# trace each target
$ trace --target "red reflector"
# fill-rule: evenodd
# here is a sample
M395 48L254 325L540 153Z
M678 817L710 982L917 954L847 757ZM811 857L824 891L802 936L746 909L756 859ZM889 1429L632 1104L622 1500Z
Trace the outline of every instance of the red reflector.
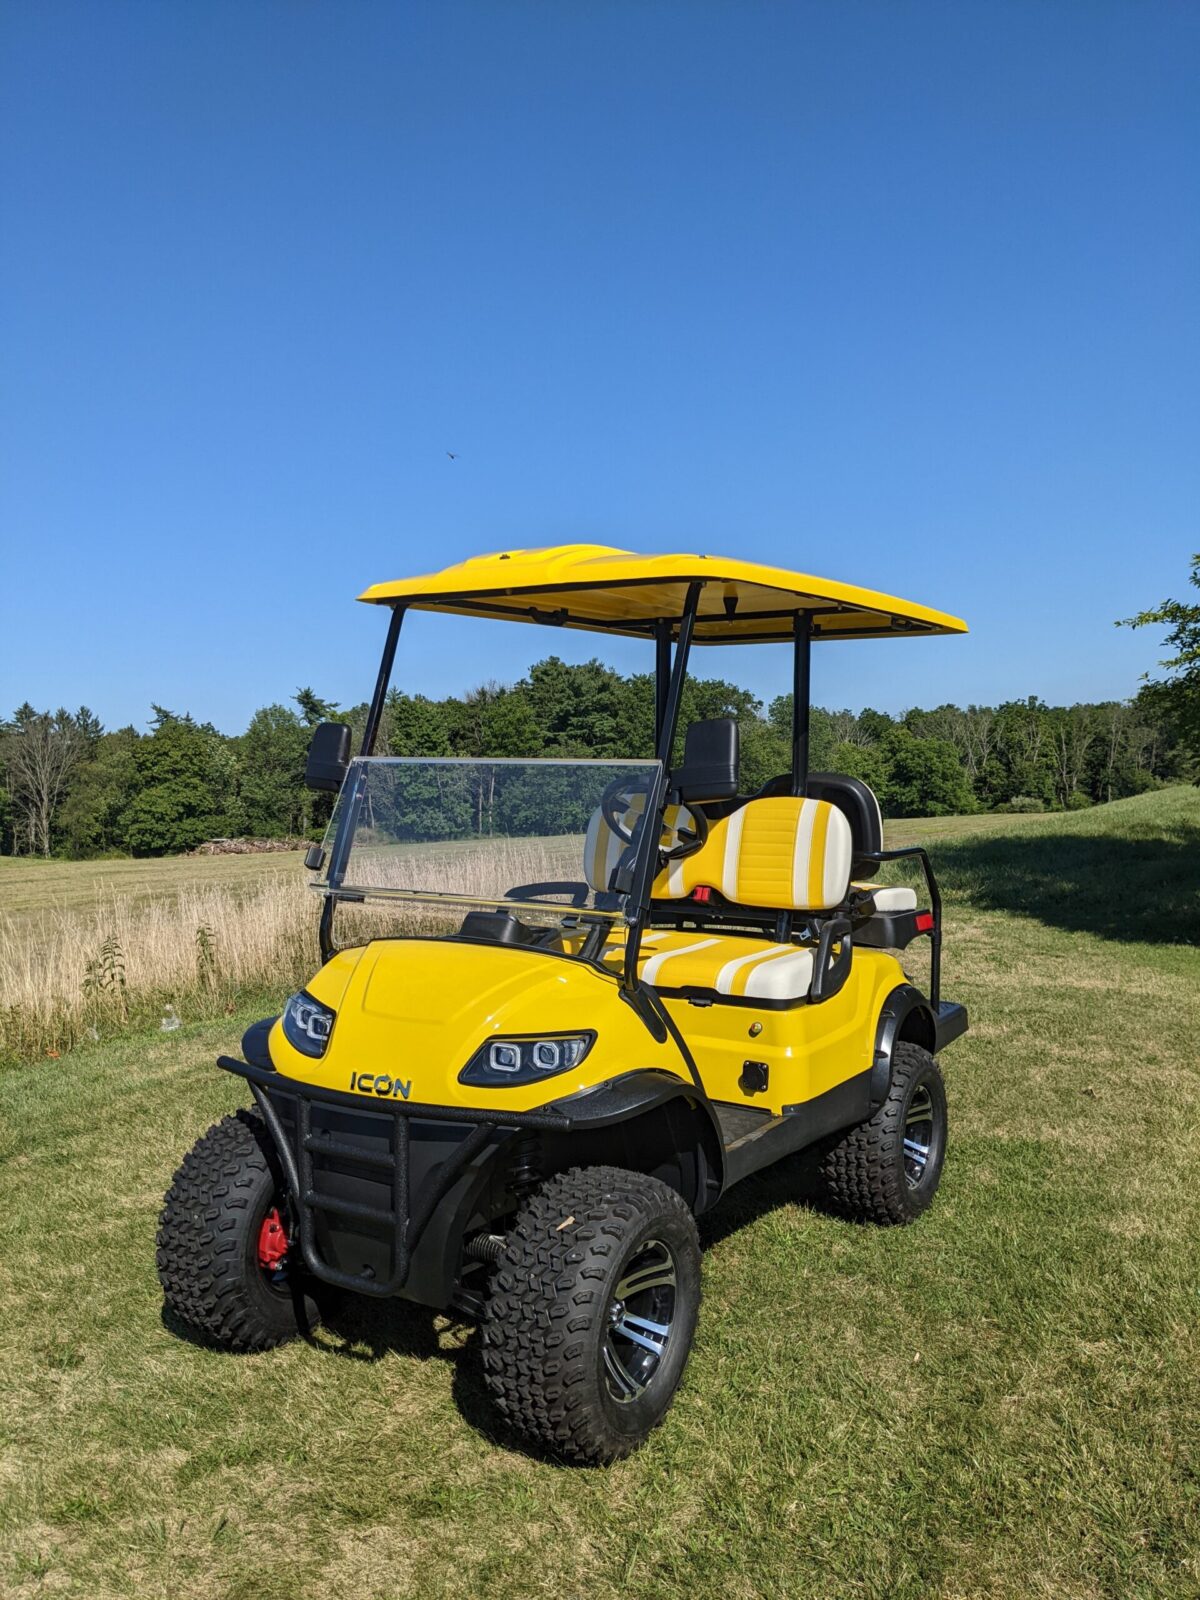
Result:
M710 903L712 896L712 891L711 887L705 886L699 886L693 892L692 897L695 902L702 903Z
M924 912L916 914L915 924L916 930L921 933L933 931L934 925L934 918L932 912Z

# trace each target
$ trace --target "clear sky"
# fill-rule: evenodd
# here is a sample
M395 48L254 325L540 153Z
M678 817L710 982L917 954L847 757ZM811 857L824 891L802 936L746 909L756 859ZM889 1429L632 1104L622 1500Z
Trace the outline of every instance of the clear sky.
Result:
M582 540L647 550L727 551L894 591L966 616L970 638L827 647L813 661L818 702L886 707L1040 694L1053 701L1128 695L1159 653L1154 636L1114 630L1112 619L1184 590L1200 495L1200 5L1154 0L857 0L336 3L332 0L8 1L0 15L0 707L88 702L108 725L146 721L151 699L237 732L255 707L308 684L346 703L369 692L384 619L352 601L368 582L436 568L481 551ZM399 655L399 681L434 695L515 676L546 652L649 666L649 651L526 628L420 619ZM772 695L787 686L778 651L703 651L698 665Z

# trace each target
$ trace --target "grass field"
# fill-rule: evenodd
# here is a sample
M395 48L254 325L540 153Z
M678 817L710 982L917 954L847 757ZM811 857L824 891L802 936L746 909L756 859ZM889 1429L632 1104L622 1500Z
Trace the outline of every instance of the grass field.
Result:
M227 887L243 891L280 874L300 878L302 853L289 851L247 855L177 856L154 859L119 859L77 862L0 856L0 907L16 924L40 920L48 911L86 912L98 901L127 898L140 905L177 894L180 890L205 890Z
M184 857L145 861L62 862L0 857L0 1069L14 1061L51 1058L167 1015L195 1020L231 1014L253 994L300 985L309 977L318 911L297 853L244 856ZM560 838L399 846L355 852L360 868L382 885L405 858L419 858L418 879L423 886L476 895L499 895L508 884L571 877L582 854L582 839ZM900 824L895 842L961 836L978 828L981 818L947 818ZM341 926L370 926L377 911L341 907ZM1017 817L1005 825L1016 828L1030 819Z
M674 1411L641 1454L608 1470L566 1471L526 1455L495 1427L482 1395L474 1330L409 1307L350 1305L314 1340L258 1357L224 1357L164 1329L152 1255L158 1203L181 1154L214 1118L244 1100L239 1085L210 1066L254 1013L122 1037L0 1075L0 1442L0 1594L26 1596L391 1600L395 1597L845 1597L1179 1598L1200 1595L1200 952L1200 793L1175 789L1069 817L978 820L933 842L947 894L946 994L970 1005L973 1029L946 1054L952 1138L939 1202L915 1228L888 1232L840 1223L805 1203L810 1177L800 1161L745 1183L705 1225L705 1299L696 1349Z

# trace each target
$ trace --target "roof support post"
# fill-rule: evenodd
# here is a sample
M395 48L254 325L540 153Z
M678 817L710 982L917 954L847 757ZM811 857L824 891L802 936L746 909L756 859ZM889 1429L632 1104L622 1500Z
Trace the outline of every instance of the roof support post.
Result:
M638 987L637 962L642 935L648 918L651 886L658 869L658 847L669 790L669 768L693 634L703 583L694 581L688 587L679 627L673 662L666 693L661 724L657 732L656 754L663 768L658 790L647 807L646 822L647 836L643 839L637 871L630 898L637 910L626 939L623 983L631 991Z
M663 619L655 623L656 662L655 679L655 712L654 733L656 749L660 740L664 724L671 666L671 641L670 624Z
M792 738L792 758L791 787L793 796L804 796L809 772L811 639L812 633L811 618L807 612L796 612L794 619Z
M366 719L360 756L368 756L373 754L375 744L390 683L395 654L406 607L393 606L376 683Z

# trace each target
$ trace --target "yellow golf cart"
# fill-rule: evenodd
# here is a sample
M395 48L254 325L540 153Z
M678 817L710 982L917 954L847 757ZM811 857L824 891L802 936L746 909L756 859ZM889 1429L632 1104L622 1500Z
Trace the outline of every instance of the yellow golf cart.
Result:
M502 1415L525 1436L572 1462L608 1461L634 1448L665 1415L690 1351L700 1299L697 1218L746 1175L812 1145L832 1204L860 1220L906 1224L927 1208L939 1183L946 1142L946 1098L935 1054L967 1028L965 1010L940 998L941 915L936 882L924 850L885 851L876 797L852 777L808 771L810 649L816 642L965 632L958 619L884 594L744 561L697 555L653 556L582 545L483 556L430 576L373 586L361 597L391 614L360 753L351 760L346 726L322 724L311 741L307 781L338 794L326 839L306 859L322 899L320 971L218 1066L246 1080L256 1105L216 1124L186 1157L164 1202L156 1260L169 1309L229 1349L260 1351L300 1332L316 1318L323 1286L454 1310L481 1323L485 1381ZM654 646L656 753L654 760L398 759L374 754L403 618L415 609L640 638ZM721 718L677 728L685 676L694 646L785 641L792 647L792 766L750 795L740 791L737 722ZM880 862L915 856L926 889L876 884ZM922 993L892 952L928 939L930 982Z

